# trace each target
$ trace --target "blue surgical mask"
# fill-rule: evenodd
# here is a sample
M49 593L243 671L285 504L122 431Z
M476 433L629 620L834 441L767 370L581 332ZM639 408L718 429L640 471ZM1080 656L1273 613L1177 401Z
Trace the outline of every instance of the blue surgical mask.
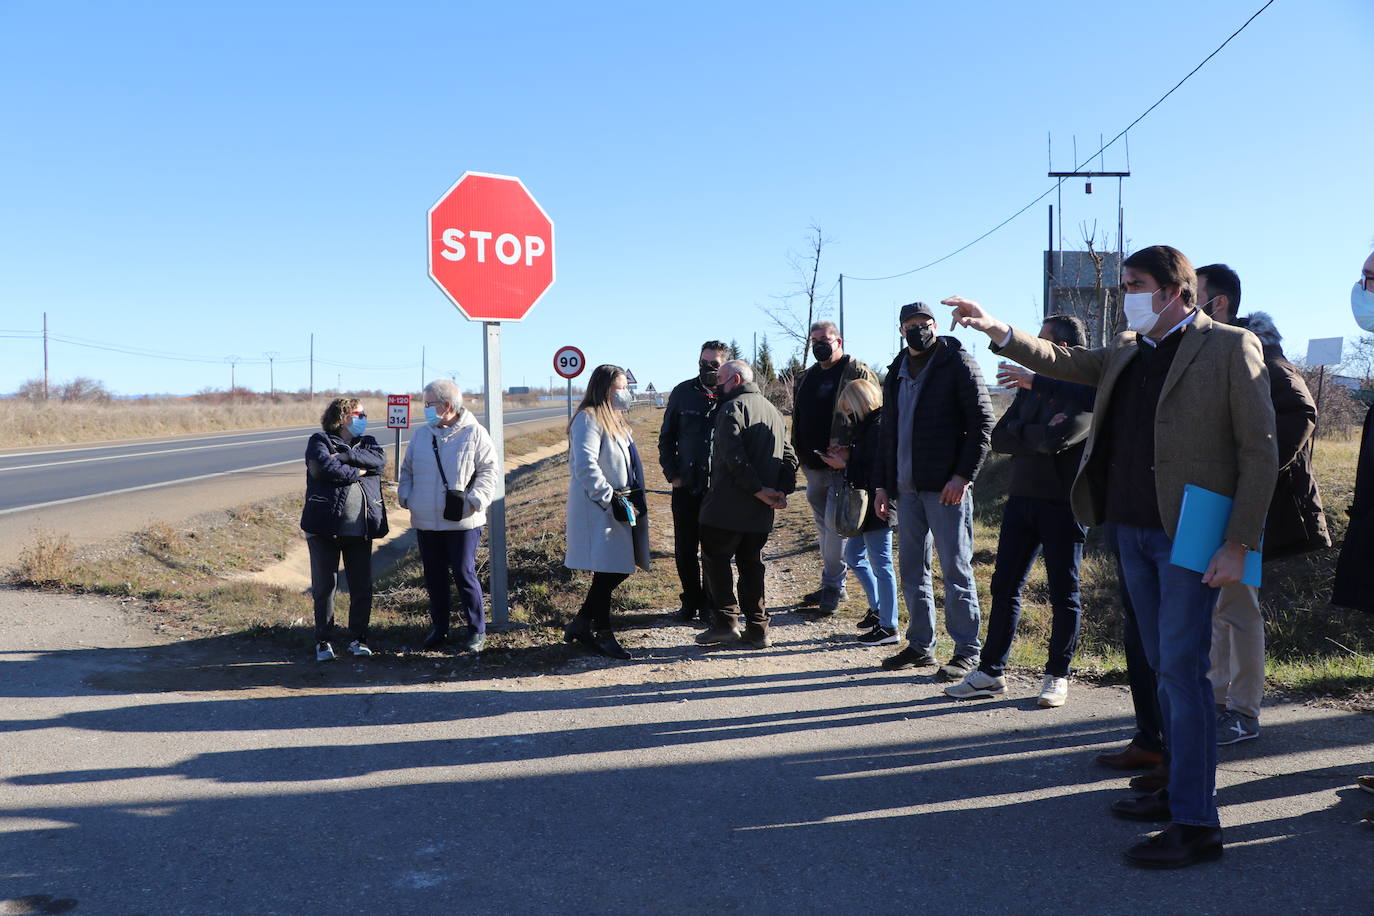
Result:
M355 438L363 435L367 427L367 419L365 415L354 417L349 427L349 431Z
M1374 290L1366 289L1363 282L1357 282L1352 289L1351 298L1352 313L1357 324L1365 331L1374 332Z
M437 427L441 421L436 407L426 406L423 409L426 423L431 427Z

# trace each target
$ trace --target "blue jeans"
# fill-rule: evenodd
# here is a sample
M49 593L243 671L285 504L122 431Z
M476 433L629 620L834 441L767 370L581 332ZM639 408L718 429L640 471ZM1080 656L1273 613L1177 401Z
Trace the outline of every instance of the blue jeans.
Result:
M899 561L901 582L909 616L907 639L912 648L932 654L935 648L935 611L931 572L932 542L940 558L945 589L945 626L955 645L955 655L977 659L982 646L979 637L980 609L972 568L973 540L973 504L971 487L957 506L943 506L938 491L902 492L897 500L900 554Z
M1168 791L1172 822L1186 825L1215 826L1219 824L1214 795L1217 755L1213 689L1208 678L1213 610L1219 591L1202 583L1201 574L1169 563L1172 542L1162 529L1120 525L1117 529L1120 557L1146 656L1158 680L1158 695L1170 761Z
M1081 618L1079 571L1086 530L1075 518L1066 503L1012 496L1007 501L1000 531L995 568L991 581L991 605L987 636L980 669L991 676L1001 676L1018 626L1021 608L1020 594L1037 554L1042 552L1053 613L1051 633L1045 674L1067 678L1078 636Z
M844 551L844 562L851 569L864 591L870 608L878 611L879 625L895 632L898 618L897 599L897 585L892 562L892 540L890 527L885 527L846 539Z

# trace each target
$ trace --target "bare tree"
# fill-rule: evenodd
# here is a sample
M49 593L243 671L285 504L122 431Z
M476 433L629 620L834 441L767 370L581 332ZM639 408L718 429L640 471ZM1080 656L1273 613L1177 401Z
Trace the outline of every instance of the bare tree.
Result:
M824 236L820 227L813 223L805 237L806 249L803 253L790 252L788 260L796 278L793 288L788 292L774 297L776 301L775 305L759 307L800 352L800 366L805 369L809 356L808 342L811 324L822 318L828 310L829 294L821 295L818 291L819 271L823 250L832 240Z

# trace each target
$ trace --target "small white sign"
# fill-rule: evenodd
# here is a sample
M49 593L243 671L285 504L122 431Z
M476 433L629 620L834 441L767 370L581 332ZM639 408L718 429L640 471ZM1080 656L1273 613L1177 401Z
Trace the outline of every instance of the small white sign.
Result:
M1342 359L1343 337L1310 339L1305 364L1311 367L1330 365L1338 365Z
M408 429L410 413L410 395L388 395L388 406L387 429Z

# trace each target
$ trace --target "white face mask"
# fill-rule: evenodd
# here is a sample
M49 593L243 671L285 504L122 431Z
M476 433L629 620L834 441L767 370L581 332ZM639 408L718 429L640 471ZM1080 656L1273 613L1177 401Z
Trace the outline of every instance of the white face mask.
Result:
M1351 298L1352 313L1357 324L1365 331L1374 332L1374 290L1365 290L1363 282L1357 282L1352 289Z
M1155 292L1146 293L1128 293L1123 296L1123 309L1129 329L1147 337L1157 326L1163 311L1168 309L1173 300L1170 301L1160 313L1155 313L1152 306Z

